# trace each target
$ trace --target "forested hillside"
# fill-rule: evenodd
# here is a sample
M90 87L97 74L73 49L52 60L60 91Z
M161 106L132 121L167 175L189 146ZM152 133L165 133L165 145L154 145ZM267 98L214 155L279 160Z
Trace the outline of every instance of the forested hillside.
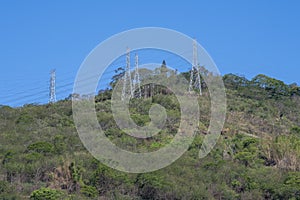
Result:
M210 117L210 96L203 82L203 95L199 97L200 115L200 124L194 141L187 152L173 164L163 169L151 173L141 174L131 174L120 172L105 166L95 159L91 155L83 146L76 131L72 116L72 103L69 97L54 104L40 105L31 104L16 108L5 106L0 106L0 199L158 199L300 199L300 90L297 84L288 85L278 80L262 75L258 75L251 80L232 74L222 76L226 87L227 103L227 116L224 128L217 144L209 155L203 159L199 159L198 154L203 138L207 133ZM165 107L168 115L166 125L160 133L151 139L137 139L127 135L115 124L111 110L111 90L100 91L96 98L96 109L99 122L107 137L121 148L136 152L154 151L169 143L176 133L179 126L180 116L180 107L175 96L160 88L148 96L130 101L131 118L139 125L145 125L150 121L148 111L152 104L157 103Z

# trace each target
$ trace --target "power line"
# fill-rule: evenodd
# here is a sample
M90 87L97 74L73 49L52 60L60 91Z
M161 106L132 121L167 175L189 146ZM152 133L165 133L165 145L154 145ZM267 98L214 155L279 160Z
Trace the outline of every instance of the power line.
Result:
M6 100L7 103L11 104L11 103L24 101L29 102L41 98L39 97L44 97L47 91L45 87L37 87L29 89L32 91L38 91L34 93L28 93L29 90L22 91L15 93L11 92L6 94L4 98L2 96L1 98ZM72 91L72 87L68 88L70 86L74 85L74 81L64 77L61 81L57 82L57 78L55 73L53 77L52 75L48 84L50 84L49 100L50 102L51 92L54 88L54 92L51 98L56 100L56 96L68 91ZM135 83L134 88L140 82L139 78L138 67L139 63L137 55L136 58L136 66L135 71L134 78L133 82L132 82L130 68L130 53L131 52L127 51L126 56L126 65L128 80L129 84L127 84L127 87L131 88L129 92L131 95L133 92L133 87L132 83ZM120 61L116 62L112 62L102 75L98 83L112 80L112 74L110 73L116 72L115 69L109 71L109 69L123 62ZM99 75L95 75L88 77L87 75L84 79L77 81L83 83L87 82L87 84L79 84L82 86L89 84L90 79L98 76ZM169 55L166 60L169 61L175 60L177 65L180 62L184 62L184 60L176 58L174 60L174 55ZM186 63L185 63L180 66L185 68ZM104 77L109 76L108 79ZM15 97L13 98L6 98L8 97ZM189 53L190 51L183 52L185 53L187 52ZM105 85L101 86L102 87Z

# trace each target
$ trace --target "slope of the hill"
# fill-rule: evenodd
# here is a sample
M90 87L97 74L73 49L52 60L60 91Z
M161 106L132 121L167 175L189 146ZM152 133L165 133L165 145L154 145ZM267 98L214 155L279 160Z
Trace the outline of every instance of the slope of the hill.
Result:
M66 100L47 105L26 105L20 108L0 107L0 199L78 199L300 199L300 103L299 88L295 86L280 85L277 81L261 75L250 81L234 75L225 75L224 79L227 97L227 117L225 125L218 143L210 154L205 159L199 159L198 154L203 138L207 132L210 116L209 93L204 89L204 95L198 98L201 111L199 129L193 144L183 156L170 166L152 173L142 174L130 174L119 172L105 166L91 156L83 146L77 134L72 117L71 100ZM149 120L148 112L151 105L157 103L165 107L168 117L166 124L162 131L154 137L146 140L130 137L120 130L114 122L110 106L110 91L104 91L96 97L96 109L99 122L108 138L122 148L135 152L154 151L169 143L176 133L179 125L180 117L180 110L177 99L173 95L162 92L153 93L152 97L131 100L130 105L131 116L138 125L148 124Z

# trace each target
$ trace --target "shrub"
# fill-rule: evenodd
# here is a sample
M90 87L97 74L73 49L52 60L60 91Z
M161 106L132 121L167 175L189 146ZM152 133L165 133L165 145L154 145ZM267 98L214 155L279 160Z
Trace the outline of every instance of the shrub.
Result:
M0 181L0 194L1 194L7 191L9 187L8 184L8 182L4 181Z
M164 193L163 190L167 185L167 184L163 179L161 176L159 176L152 174L141 174L137 176L136 184L137 183L139 189L138 190L138 194L144 199L160 199L162 194Z
M290 133L299 135L300 137L300 127L296 126L295 126L291 128Z
M30 197L30 199L35 200L55 200L62 199L64 195L63 196L63 192L56 190L48 188L40 188L40 189L33 191Z
M53 141L54 145L54 149L55 153L60 154L61 154L66 151L67 147L67 146L65 142L65 137L62 135L56 135Z
M34 143L28 146L27 149L28 151L33 152L41 153L46 154L52 153L54 149L54 147L51 143L45 142L37 142L35 143Z
M80 191L83 195L87 197L94 198L98 196L98 192L96 188L92 186L91 186L86 185L82 186Z

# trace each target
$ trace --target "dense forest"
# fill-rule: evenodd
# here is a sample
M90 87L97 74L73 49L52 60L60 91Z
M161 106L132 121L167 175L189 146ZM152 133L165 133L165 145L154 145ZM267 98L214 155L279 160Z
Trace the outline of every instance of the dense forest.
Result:
M78 136L72 117L72 102L70 97L52 104L41 105L31 104L16 108L5 106L0 106L0 199L103 199L286 199L300 199L300 88L295 84L287 85L281 81L259 74L250 81L244 77L232 74L223 75L227 98L227 113L225 125L217 144L207 157L199 160L198 153L209 125L210 115L210 95L203 81L203 95L198 98L201 113L199 127L194 141L187 152L179 159L168 167L154 172L142 174L133 174L120 172L104 165L93 157L84 147ZM180 109L177 99L172 93L164 92L164 88L156 88L152 94L130 100L130 113L133 120L139 125L144 125L150 122L148 111L152 104L160 104L166 109L167 115L166 124L159 134L149 139L139 139L126 135L114 122L111 110L111 89L103 90L95 97L98 120L107 137L118 146L129 151L138 152L154 151L169 143L176 133L179 125L180 117ZM188 78L188 73L182 73Z

